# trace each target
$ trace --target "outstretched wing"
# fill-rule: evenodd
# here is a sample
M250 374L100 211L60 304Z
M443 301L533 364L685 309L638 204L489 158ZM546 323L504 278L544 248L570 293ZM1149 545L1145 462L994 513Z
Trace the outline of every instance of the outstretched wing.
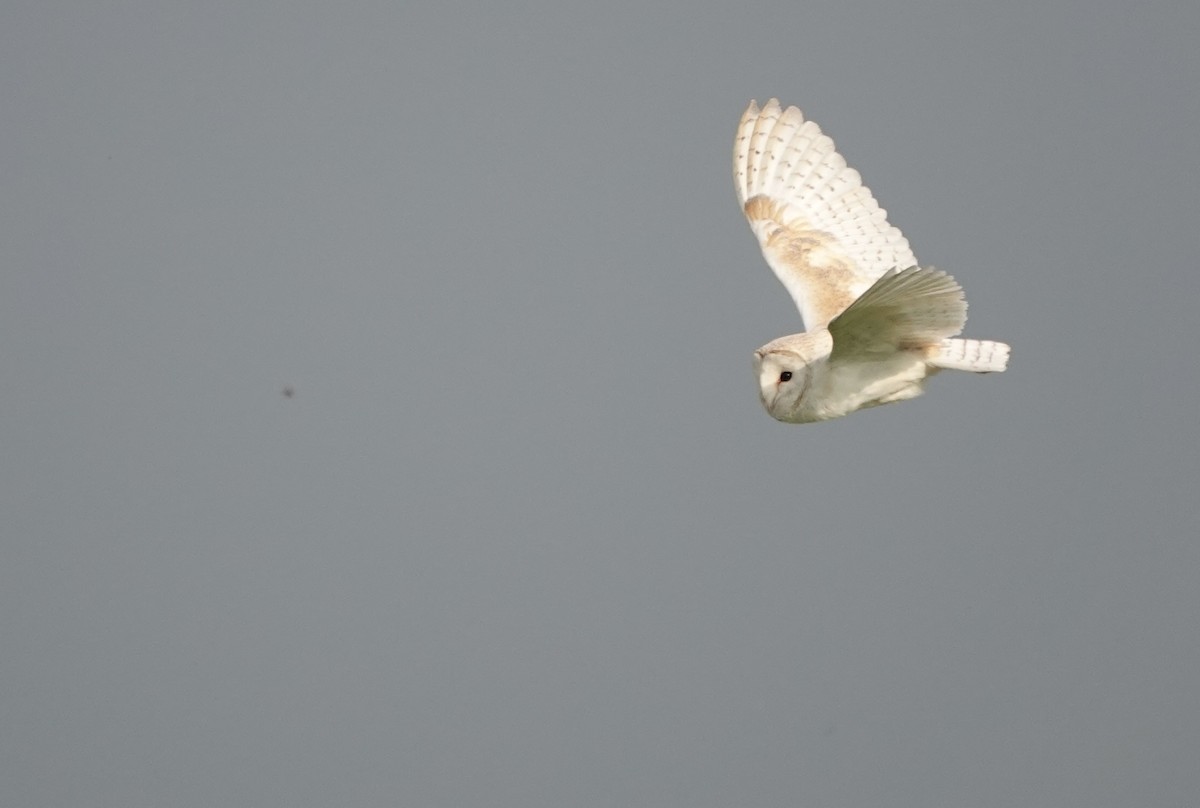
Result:
M836 151L832 140L794 106L783 110L774 98L761 109L752 101L742 117L735 140L733 170L738 198L770 266L794 300L809 331L824 326L889 270L913 267L917 262L902 232L887 223L886 215L858 175Z
M902 271L889 271L827 325L833 341L829 364L868 358L872 354L892 354L899 350L940 347L941 340L960 334L966 319L967 305L961 287L951 276L937 269L913 267Z

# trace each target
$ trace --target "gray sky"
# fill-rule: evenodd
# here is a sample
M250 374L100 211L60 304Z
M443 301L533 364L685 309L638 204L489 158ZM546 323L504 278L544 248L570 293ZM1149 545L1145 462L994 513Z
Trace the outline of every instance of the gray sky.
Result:
M0 514L0 805L36 806L914 806L1180 807L1200 794L1200 460L1196 345L1200 5L1193 2L613 3L8 3L0 14L0 337ZM799 106L830 133L925 262L953 272L972 301L967 335L1011 342L1012 370L1001 376L940 375L925 398L814 426L782 426L760 409L749 354L800 323L736 207L728 163L734 126L747 101L774 95Z

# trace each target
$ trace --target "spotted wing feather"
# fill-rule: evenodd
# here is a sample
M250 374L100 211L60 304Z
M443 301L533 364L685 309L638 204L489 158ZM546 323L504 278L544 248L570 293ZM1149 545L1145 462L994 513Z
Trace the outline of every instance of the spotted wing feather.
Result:
M740 121L734 145L733 173L738 197L768 263L793 298L809 330L824 326L889 270L906 269L917 262L901 231L887 223L885 210L881 209L854 169L848 167L831 140L814 122L805 120L797 107L782 109L775 98L761 108L752 101Z

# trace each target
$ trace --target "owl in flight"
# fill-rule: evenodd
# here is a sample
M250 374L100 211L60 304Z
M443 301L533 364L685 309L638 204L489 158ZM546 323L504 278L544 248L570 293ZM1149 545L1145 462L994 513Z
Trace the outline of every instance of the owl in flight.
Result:
M930 267L919 267L904 235L886 221L886 213L837 151L832 140L794 106L783 110L775 98L761 108L753 100L742 117L735 140L733 170L738 199L770 267L794 299L808 331L773 340L756 351L753 359L762 402L769 415L783 422L806 423L838 418L860 409L913 398L923 393L925 380L943 368L983 373L1005 371L1010 349L1005 343L956 338L965 323L967 306L961 287L951 276Z

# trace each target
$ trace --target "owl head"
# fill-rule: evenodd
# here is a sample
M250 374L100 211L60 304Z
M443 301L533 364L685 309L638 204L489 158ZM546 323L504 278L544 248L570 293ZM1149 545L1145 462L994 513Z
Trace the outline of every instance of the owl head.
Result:
M771 343L756 351L754 355L754 369L760 385L760 396L763 406L771 416L780 421L793 423L809 420L802 410L803 398L812 380L812 369L808 360L798 346L784 346Z

